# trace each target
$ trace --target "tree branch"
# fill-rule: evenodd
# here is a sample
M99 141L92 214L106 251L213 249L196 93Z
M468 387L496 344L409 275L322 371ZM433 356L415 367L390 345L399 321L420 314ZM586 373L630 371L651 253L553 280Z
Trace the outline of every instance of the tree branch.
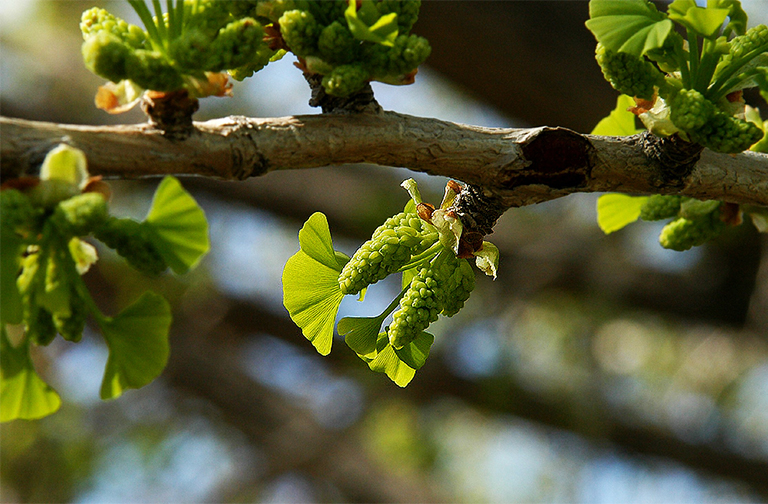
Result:
M389 112L350 114L329 114L260 119L233 116L194 124L195 130L186 140L171 139L148 124L117 126L78 126L0 118L0 141L3 179L35 171L47 152L61 141L85 151L91 173L109 178L136 178L165 175L192 175L239 181L275 170L311 168L348 163L365 163L401 167L465 181L504 209L542 202L578 192L619 192L631 194L669 193L748 204L768 205L768 155L747 152L736 155L723 155L700 149L677 139L659 139L647 134L624 137L603 137L579 134L563 128L506 129L471 126Z

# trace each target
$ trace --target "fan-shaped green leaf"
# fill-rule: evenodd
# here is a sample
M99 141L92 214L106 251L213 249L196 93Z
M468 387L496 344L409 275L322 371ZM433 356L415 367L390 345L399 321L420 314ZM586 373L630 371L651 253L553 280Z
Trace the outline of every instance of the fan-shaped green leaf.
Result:
M605 234L609 234L622 228L638 219L643 205L648 197L636 197L620 194L607 194L602 196L598 199L597 206L597 215L598 225Z
M327 355L331 350L335 320L343 296L338 281L339 273L348 259L344 254L334 251L326 217L321 213L317 212L310 217L299 232L300 250L288 260L284 268L282 279L283 287L283 303L289 313L291 318L302 330L303 335L312 343L320 354Z
M609 116L603 118L592 131L591 134L595 135L612 136L629 136L637 133L639 129L635 128L636 116L627 109L636 106L633 98L626 95L620 95L617 99L616 106Z
M143 225L148 226L153 243L166 262L176 274L183 274L192 269L208 251L210 247L208 232L208 225L203 211L189 193L185 191L177 179L173 177L165 177L158 187L153 198L152 206Z
M146 292L135 302L113 318L100 318L98 322L109 349L109 355L106 366L100 394L102 399L118 398L127 388L139 388L153 381L166 366L169 354L168 334L172 318L169 303L161 296L152 292Z
M668 35L672 32L673 24L664 13L659 12L653 4L646 0L591 0L589 6L590 18L586 23L587 27L601 44L612 51L629 53L639 57L651 50L662 47Z
M16 419L37 419L53 413L60 407L61 399L54 389L44 382L35 371L29 353L29 346L26 342L17 348L13 347L8 339L4 324L0 329L0 421L5 422Z

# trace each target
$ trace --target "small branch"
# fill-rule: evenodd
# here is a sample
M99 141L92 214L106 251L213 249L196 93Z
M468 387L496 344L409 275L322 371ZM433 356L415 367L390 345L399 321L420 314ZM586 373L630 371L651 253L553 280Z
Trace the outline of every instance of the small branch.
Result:
M329 114L261 119L233 116L194 124L195 130L185 139L170 138L148 124L128 126L76 126L0 118L0 146L3 179L34 172L50 149L63 142L85 151L92 174L113 178L136 178L167 175L192 175L234 180L263 175L274 170L311 168L349 163L367 163L405 168L460 180L474 187L475 192L494 204L498 213L512 207L529 205L580 192L620 192L629 194L674 193L698 198L768 206L768 155L748 152L736 155L723 155L704 150L699 157L698 149L684 148L671 157L652 144L654 137L639 135L628 137L602 137L579 134L563 128L504 129L470 126L388 112L350 114Z

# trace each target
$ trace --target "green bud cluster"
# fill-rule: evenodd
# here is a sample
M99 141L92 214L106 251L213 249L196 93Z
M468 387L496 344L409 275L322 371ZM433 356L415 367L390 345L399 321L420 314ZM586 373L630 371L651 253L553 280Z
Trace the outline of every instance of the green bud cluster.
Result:
M194 2L176 0L184 3L183 9L174 8L174 16L164 15L160 21L155 18L151 27L146 31L119 18L102 9L90 9L82 15L81 25L84 41L82 52L86 66L94 73L114 82L129 79L142 88L160 91L176 91L196 80L206 80L205 72L219 72L227 70L238 76L246 76L266 65L276 52L265 44L263 25L253 18L233 15L252 9L251 3L216 0L198 0Z
M651 195L641 207L640 218L646 221L654 221L677 217L680 211L682 197L678 195Z
M277 21L283 40L290 50L304 60L308 71L312 73L323 75L322 84L327 93L334 96L347 96L361 89L368 81L375 80L392 84L407 84L411 82L411 76L432 51L426 39L408 33L418 17L421 0L365 0L381 17L393 13L397 15L397 36L391 41L379 43L356 38L345 16L348 5L347 1L333 0L317 2L295 2L296 9L284 11Z
M672 99L670 117L675 126L687 134L692 141L717 152L726 153L737 153L747 149L762 138L763 134L762 130L757 126L721 110L701 93L696 90L683 89Z
M370 285L375 283L398 270L409 262L412 257L425 251L438 240L438 232L414 213L403 212L389 218L375 230L370 240L366 241L355 253L339 274L339 284L343 294L355 294Z
M160 274L169 267L153 243L146 226L141 223L129 218L118 218L110 217L105 224L95 230L95 237L109 247L113 249L132 266L141 272L153 275Z
M659 238L660 244L665 248L680 251L688 250L692 247L701 245L716 237L722 232L726 225L720 218L720 212L719 209L708 214L691 218L680 217L674 220L665 226L662 231Z
M108 33L114 35L130 47L138 49L143 48L147 40L146 33L140 27L130 24L123 20L113 15L104 9L94 7L84 12L81 17L80 27L84 37L87 38L98 33Z
M731 40L729 44L729 52L723 59L719 68L726 68L733 62L745 58L749 59L753 54L768 51L768 26L760 24L751 28L744 34L736 37Z
M441 312L447 316L455 315L463 306L474 287L474 275L466 259L457 258L451 251L444 250L428 265L419 269L418 274L413 278L400 303L400 308L394 313L392 322L387 331L389 342L395 348L401 348L412 341L432 323L436 320Z
M618 91L624 94L649 100L653 98L656 86L663 82L663 74L649 61L641 57L637 57L623 52L614 52L605 48L602 44L598 44L596 50L596 59L606 80Z
M103 224L108 218L107 202L102 194L90 192L78 195L63 201L58 205L50 218L52 223L56 226L59 233L70 237L86 235Z
M727 113L718 111L712 117L705 125L698 129L688 132L691 140L717 152L726 153L740 153L763 138L763 132L759 127L752 123L737 118Z
M671 119L676 127L686 132L690 132L702 128L714 115L716 111L715 104L708 100L703 94L696 90L692 90L682 89L671 102Z

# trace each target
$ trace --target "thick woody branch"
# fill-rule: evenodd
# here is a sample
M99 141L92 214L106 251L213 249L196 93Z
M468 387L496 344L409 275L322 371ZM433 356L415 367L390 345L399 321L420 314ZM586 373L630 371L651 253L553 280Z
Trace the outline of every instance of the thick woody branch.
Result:
M768 206L768 156L749 152L736 155L719 155L673 138L661 140L646 134L619 138L584 135L562 128L496 129L471 126L389 112L352 114L329 114L261 119L236 116L196 123L194 132L185 139L172 139L150 125L112 126L76 126L0 118L0 139L3 179L34 172L50 149L63 142L85 151L91 173L109 178L136 178L165 175L192 175L234 180L263 175L274 170L310 168L349 163L368 163L405 168L460 180L474 187L474 198L485 199L501 213L508 208L532 204L579 192L619 192L631 194L674 193L698 198Z

